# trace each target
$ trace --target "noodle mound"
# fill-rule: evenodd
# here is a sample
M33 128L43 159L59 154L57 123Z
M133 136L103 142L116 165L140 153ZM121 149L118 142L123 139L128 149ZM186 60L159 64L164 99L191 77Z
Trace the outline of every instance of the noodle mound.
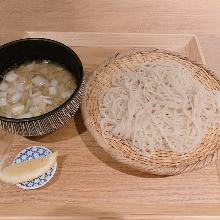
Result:
M153 61L147 61L141 65L139 69L133 72L119 73L113 75L112 80L112 87L107 91L100 95L98 102L99 106L100 116L98 120L100 125L101 131L104 138L120 138L130 147L135 150L145 153L150 151L157 147L170 150L179 153L184 153L193 150L195 146L199 144L209 128L214 126L220 120L220 95L219 91L209 91L199 82L195 80L187 69L176 61L167 61L155 60Z

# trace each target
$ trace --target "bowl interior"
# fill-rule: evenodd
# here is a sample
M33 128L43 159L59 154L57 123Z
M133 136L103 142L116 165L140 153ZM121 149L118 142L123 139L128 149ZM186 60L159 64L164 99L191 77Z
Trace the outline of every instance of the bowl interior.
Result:
M58 42L51 40L47 39L35 38L31 38L27 39L23 39L11 42L0 47L0 75L2 75L9 69L17 65L37 60L50 60L63 66L73 74L77 80L77 83L80 84L82 80L83 76L82 69L82 65L78 57L71 49L64 45Z
M15 66L20 65L27 62L43 60L49 60L53 62L61 65L67 69L67 70L73 74L77 82L77 86L75 90L68 100L56 108L44 114L30 118L19 119L11 118L7 118L0 115L0 120L17 122L24 121L30 121L39 119L49 115L61 108L73 99L79 90L83 81L83 68L80 60L76 53L68 47L61 43L52 40L40 38L30 38L26 39L22 39L5 44L0 47L0 76L3 76L7 71Z

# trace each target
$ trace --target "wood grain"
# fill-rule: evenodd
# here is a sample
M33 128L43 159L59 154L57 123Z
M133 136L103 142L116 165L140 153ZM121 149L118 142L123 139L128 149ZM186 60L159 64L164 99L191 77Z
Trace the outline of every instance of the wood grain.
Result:
M101 207L96 204L91 205L89 208L85 205L80 206L76 204L60 204L62 203L51 206L52 205L38 205L38 212L36 212L36 207L32 205L22 206L24 205L8 205L0 206L1 215L0 219L10 219L11 216L17 216L16 220L17 219L57 219L75 219L79 220L84 219L113 219L117 220L130 219L135 219L166 220L211 220L215 220L219 219L219 212L220 208L219 204L180 204L182 205L174 204L158 204L157 206L153 205L145 205L144 208L141 206L137 207L132 204L116 204L107 205L103 204ZM173 211L175 210L176 214L174 216Z
M0 170L4 165L4 163L9 153L12 141L14 136L11 134L4 132L6 131L0 130Z
M59 163L58 172L53 182L40 190L32 191L26 191L4 184L0 185L1 196L0 200L2 204L0 215L8 216L0 219L40 219L30 216L42 209L42 219L46 219L46 215L53 219L63 219L63 214L71 219L80 219L77 213L81 212L81 219L205 219L219 219L220 189L220 183L215 164L195 172L174 177L162 178L158 179L135 171L116 163L98 147L91 136L85 131L78 112L77 117L63 128L52 134L39 138L29 139L17 136L13 139L10 160L20 150L29 145L40 144L59 150L62 157ZM208 66L219 73L220 68L220 18L219 14L220 8L220 1L216 0L209 1L203 0L168 1L156 0L141 0L137 1L127 0L56 0L52 2L48 0L33 1L29 0L9 0L0 2L0 42L5 42L22 37L24 32L46 32L122 32L162 34L196 34L203 49ZM96 60L86 56L86 50L83 56L87 59ZM20 208L14 205L20 203ZM71 147L66 146L71 142ZM5 205L12 202L13 205ZM56 206L56 202L62 204ZM27 207L28 203L32 207Z
M49 0L41 0L37 1L29 0L10 0L6 1L0 1L0 22L1 26L0 31L0 37L6 33L10 32L15 33L27 31L53 31L76 32L115 32L150 33L157 34L161 33L170 34L196 34L200 39L208 65L216 70L220 70L220 62L217 61L220 59L220 26L219 28L220 18L219 14L220 6L220 1L216 0L209 1L203 0L192 0L178 1L168 0L165 2L162 0L139 0L138 2L131 0L55 0L52 5Z
M112 207L111 215L115 206L119 205L122 211L130 206L135 210L142 210L143 214L147 207L157 207L158 202L164 204L168 203L173 204L196 204L201 202L206 205L220 201L220 186L216 168L214 164L199 171L180 175L173 177L167 177L161 178L139 172L119 163L115 161L99 147L84 126L80 111L76 114L75 118L62 128L50 134L39 137L26 138L18 136L14 136L10 153L7 163L10 163L17 153L22 149L30 145L43 145L59 152L58 167L55 177L52 181L41 189L29 191L18 189L18 187L0 183L1 202L5 203L46 204L56 200L59 203L76 204L75 212L83 207L83 212L89 211L97 213L101 211L95 211L94 205L101 208L107 207ZM85 34L81 34L84 41L80 41L80 35L76 33L78 37L78 41L72 40L74 33L65 35L63 32L59 40L69 43L81 58L85 68L86 75L89 76L96 66L108 57L112 55L119 50L126 49L130 41L130 48L136 39L136 35L129 35L124 39L131 39L119 44L113 34L108 40L108 35L98 37L87 33L90 37ZM185 36L177 37L177 45L175 46L175 37L167 38L164 36L150 38L148 34L148 40L146 44L149 47L150 39L154 40L156 46L160 45L166 48L169 43L168 39L170 39L170 44L179 51L200 60L202 56L193 50L200 51L193 37ZM90 40L97 38L102 42L102 47L97 47L98 43L96 40L96 47L92 46L94 42ZM44 215L48 210L49 205L42 209ZM67 213L68 208L59 210ZM49 33L41 33L42 37ZM37 35L28 33L31 37ZM140 39L146 37L146 35L140 36ZM91 39L86 42L85 39ZM144 39L141 45L143 47ZM57 41L56 35L54 36Z

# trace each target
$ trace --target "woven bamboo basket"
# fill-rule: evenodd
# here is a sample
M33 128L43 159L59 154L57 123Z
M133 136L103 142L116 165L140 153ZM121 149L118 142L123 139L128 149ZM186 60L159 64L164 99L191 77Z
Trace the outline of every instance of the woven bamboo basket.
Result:
M220 126L212 127L204 137L199 145L195 147L193 151L183 154L178 154L172 151L159 149L155 148L150 155L142 155L123 143L123 141L119 139L106 139L102 137L98 121L97 120L99 113L98 102L97 102L99 95L107 90L111 87L111 77L113 73L128 69L132 71L147 59L175 60L189 69L193 77L201 82L207 89L214 90L220 90L220 84L214 76L214 73L203 65L192 62L187 58L173 52L155 49L154 48L136 51L133 50L129 52L117 54L109 59L98 67L87 82L86 88L81 107L85 124L87 128L98 143L104 150L117 160L132 167L145 172L158 175L174 175L203 167L218 158L220 151Z

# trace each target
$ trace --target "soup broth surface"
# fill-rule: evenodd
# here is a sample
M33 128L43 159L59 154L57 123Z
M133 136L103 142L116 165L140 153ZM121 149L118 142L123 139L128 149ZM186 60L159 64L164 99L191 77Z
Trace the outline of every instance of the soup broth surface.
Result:
M32 62L23 64L12 69L6 73L0 83L0 116L11 118L28 118L41 115L50 111L56 108L66 101L69 98L76 88L76 81L73 74L60 65L46 60L39 62Z

